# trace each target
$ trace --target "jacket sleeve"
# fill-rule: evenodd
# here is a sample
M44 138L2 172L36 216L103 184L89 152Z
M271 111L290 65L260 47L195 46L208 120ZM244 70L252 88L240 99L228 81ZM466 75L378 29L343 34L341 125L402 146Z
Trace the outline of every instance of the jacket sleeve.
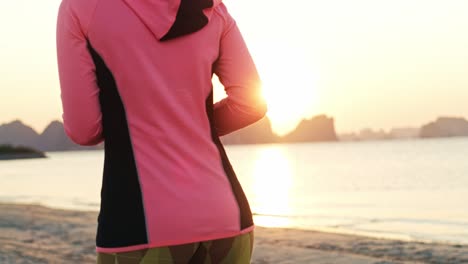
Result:
M95 145L103 141L102 126L102 115L99 102L99 89L95 72L95 65L89 52L87 47L86 30L83 26L84 22L79 20L76 12L73 12L68 1L63 0L59 10L57 25L57 54L62 104L63 110L62 116L64 124L65 131L72 141L81 145Z
M214 66L214 73L218 76L220 81L224 87L227 97L214 105L214 125L219 136L225 135L254 123L264 117L267 110L266 104L261 95L261 82L255 65L244 40L233 18L228 13L227 17L226 28L222 36L220 44L220 50L218 59Z

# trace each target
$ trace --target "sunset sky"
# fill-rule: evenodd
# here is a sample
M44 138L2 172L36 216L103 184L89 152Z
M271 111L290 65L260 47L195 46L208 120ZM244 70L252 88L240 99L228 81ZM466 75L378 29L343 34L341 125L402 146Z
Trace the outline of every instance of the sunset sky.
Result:
M442 115L468 117L468 0L395 0L391 1L371 0L333 0L323 1L301 0L225 0L226 4L237 21L260 71L275 131L282 134L294 128L299 120L323 113L335 117L336 130L340 133L358 130L366 127L387 129L392 127L419 126ZM55 28L57 9L61 0L15 0L0 2L0 125L18 118L41 132L50 121L61 118L61 106L55 52ZM222 89L217 87L218 99L222 96Z

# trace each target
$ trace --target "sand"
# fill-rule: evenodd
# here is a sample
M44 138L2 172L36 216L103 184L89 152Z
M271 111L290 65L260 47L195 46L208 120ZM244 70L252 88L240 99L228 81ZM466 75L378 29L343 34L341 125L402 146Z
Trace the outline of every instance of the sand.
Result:
M443 244L398 241L311 231L287 229L257 227L255 233L255 248L252 263L257 264L271 263L278 264L289 263L300 264L304 263L331 264L379 264L402 263L468 263L468 246ZM0 264L21 263L95 263L95 254L94 241L97 213L66 210L58 210L36 205L0 204Z

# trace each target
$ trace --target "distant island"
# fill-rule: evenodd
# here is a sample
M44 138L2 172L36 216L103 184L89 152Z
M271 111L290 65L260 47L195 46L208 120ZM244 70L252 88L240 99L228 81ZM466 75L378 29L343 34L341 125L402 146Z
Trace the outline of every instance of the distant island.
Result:
M278 136L273 132L270 120L266 117L259 121L245 128L220 138L224 144L259 144L282 143L311 142L336 141L338 140L335 130L334 123L334 119L325 115L319 115L309 119L305 119L301 121L295 130L283 136Z
M435 121L425 125L421 128L420 135L421 138L427 138L448 137L453 137L468 136L468 122L465 118L447 117L440 117Z
M31 158L45 158L46 156L43 152L27 147L19 146L15 147L11 145L0 145L0 160L22 159Z
M340 141L363 141L384 140L407 139L414 139L419 138L420 132L420 128L410 127L403 127L401 128L394 128L389 131L388 132L382 129L378 130L375 130L368 128L363 129L358 132L341 134L338 136Z
M364 129L356 133L341 134L338 136L340 141L358 141L381 140L406 139L427 138L465 137L468 137L468 121L462 117L438 117L436 120L423 125L419 128L410 127L398 128L394 128L387 132L382 129L380 130Z
M14 120L14 121L0 125L0 145L23 146L27 146L43 152L52 151L84 150L97 149L103 148L103 144L97 145L99 146L86 147L78 145L71 141L65 133L64 128L62 123L58 121L51 122L41 134L37 132L31 127L18 120Z

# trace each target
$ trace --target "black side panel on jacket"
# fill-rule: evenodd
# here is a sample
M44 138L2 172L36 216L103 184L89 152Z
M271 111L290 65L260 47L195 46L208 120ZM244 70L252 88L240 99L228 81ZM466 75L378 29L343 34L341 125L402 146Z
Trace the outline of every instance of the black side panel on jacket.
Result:
M98 247L110 248L131 246L148 243L146 224L142 195L128 126L124 106L119 94L114 77L103 60L88 41L88 47L96 67L97 82L100 89L100 98L105 146L105 156L101 197L101 204L96 241Z
M240 228L243 229L247 228L253 225L253 220L251 210L247 199L243 190L231 165L227 155L223 146L217 134L213 121L213 92L212 90L206 101L206 109L208 117L210 122L212 139L216 145L219 151L222 162L223 167L226 174L229 180L240 210L241 224Z

